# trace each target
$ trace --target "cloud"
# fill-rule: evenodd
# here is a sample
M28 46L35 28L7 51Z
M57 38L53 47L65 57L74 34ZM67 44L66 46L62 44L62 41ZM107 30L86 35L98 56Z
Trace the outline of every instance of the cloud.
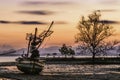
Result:
M40 10L42 11L33 10L35 11L15 11L18 13L28 14L39 15L47 15L54 14L54 12L50 11Z
M12 21L0 20L0 24L18 24L29 25L33 25L37 24L42 25L49 24L51 23L39 21ZM67 22L63 21L55 21L55 24L67 24Z
M3 24L21 24L28 25L41 24L41 25L48 24L46 22L34 21L10 21L0 20L0 23Z
M18 24L29 25L33 25L37 24L41 25L50 24L48 22L36 21L12 21L0 20L0 24ZM103 20L99 21L100 23L113 24L120 24L120 22L119 21L107 20ZM67 22L63 21L55 21L55 24L69 24Z
M12 22L8 21L0 20L0 23L7 24Z
M101 22L99 23L111 24L120 24L120 22L111 20L102 20L98 22Z
M53 1L55 2L49 1L50 2L46 1L48 2L44 1L27 1L21 4L26 5L46 5L44 4L51 5L58 5L69 4L73 4L70 2L57 2Z
M32 21L19 21L14 23L23 24L29 25L36 24L42 24L40 25L48 24L44 22Z

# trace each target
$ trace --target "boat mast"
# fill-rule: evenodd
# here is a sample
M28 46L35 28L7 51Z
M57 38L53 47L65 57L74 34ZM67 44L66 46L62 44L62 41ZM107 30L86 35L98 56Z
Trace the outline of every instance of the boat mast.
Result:
M29 41L28 46L27 53L26 57L28 57L29 53L29 50L31 41L31 37L29 37Z
M33 40L33 43L35 43L37 36L37 28L35 28L35 32Z
M52 21L49 28L48 29L43 36L42 40L41 38L41 43L39 43L38 47L35 49L38 49L40 47L44 40L47 36L50 31L51 28L54 22L55 21Z
M29 39L28 48L26 57L27 56L28 57L30 50L30 44L32 40L32 36L30 36ZM37 37L37 28L35 28L35 32L33 36L35 36L33 38L33 42L35 42Z
M31 33L28 40L29 40L28 44L28 48L26 57L28 57L29 53L30 53L30 49L31 43L36 43L37 40L41 42L38 42L38 45L35 49L37 50L41 45L46 37L51 36L49 35L53 33L53 31L50 31L51 28L54 22L53 20L50 25L50 26L47 31L43 31L43 33L41 33L39 39L37 36L37 28L35 28L35 33L32 35ZM35 46L37 45L32 45Z

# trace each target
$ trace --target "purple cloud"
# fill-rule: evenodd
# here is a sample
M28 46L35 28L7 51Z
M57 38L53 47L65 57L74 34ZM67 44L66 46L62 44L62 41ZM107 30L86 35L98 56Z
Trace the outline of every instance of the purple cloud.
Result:
M15 22L15 23L28 25L41 24L41 25L48 24L44 22L32 21L17 21L19 22Z
M54 14L54 12L50 11L40 10L42 11L33 10L35 11L17 11L17 13L29 14L36 15L47 15Z
M35 21L10 21L0 20L0 24L21 24L28 25L39 24L44 25L45 24L49 24L45 22Z
M18 24L29 25L33 25L37 24L41 25L50 24L48 22L36 21L12 21L0 20L0 24ZM55 24L67 24L67 22L63 21L56 21Z
M8 21L0 20L0 23L7 24L12 22Z
M120 24L120 22L111 20L102 20L98 22L101 22L99 23L111 24Z
M52 5L58 5L69 4L73 4L70 2L57 2L53 1L55 2L49 1L50 2L46 1L48 2L44 1L27 1L21 4L26 5L43 5L47 4Z

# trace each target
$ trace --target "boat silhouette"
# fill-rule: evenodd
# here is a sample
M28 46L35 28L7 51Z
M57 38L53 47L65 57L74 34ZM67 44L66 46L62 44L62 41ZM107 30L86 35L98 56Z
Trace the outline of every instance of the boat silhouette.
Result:
M45 62L45 60L40 59L39 50L38 50L42 44L45 39L46 38L50 36L53 32L52 30L51 32L51 28L54 22L52 20L52 22L49 27L48 30L43 31L38 37L37 32L37 28L35 28L35 33L34 34L30 33L27 33L26 38L27 41L28 39L28 45L27 52L25 55L23 52L22 56L17 58L16 61L16 65L19 70L25 73L30 74L38 74L43 70Z

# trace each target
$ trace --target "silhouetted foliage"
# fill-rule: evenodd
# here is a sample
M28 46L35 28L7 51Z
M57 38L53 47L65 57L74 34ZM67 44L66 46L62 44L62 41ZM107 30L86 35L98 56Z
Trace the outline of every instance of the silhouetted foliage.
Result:
M68 56L69 51L68 50L68 46L67 48L66 44L63 44L61 48L59 50L63 56L64 54L66 58L67 54Z
M66 58L67 55L72 55L72 58L74 54L75 56L75 52L70 45L70 47L69 47L64 44L63 44L61 48L59 50L63 56L64 54Z
M47 59L50 55L48 52L46 55Z
M73 50L71 46L68 48L69 54L70 55L73 57L74 54L75 56L75 51Z
M56 58L54 57L58 54L56 53L52 53L53 57Z
M79 31L79 33L75 36L76 42L83 42L84 46L85 46L87 47L83 47L88 50L88 52L92 53L92 58L94 62L95 57L98 52L104 51L105 48L103 48L104 45L101 44L106 44L102 41L112 35L114 30L113 31L113 27L112 27L107 24L103 22L105 21L101 22L99 21L101 21L100 18L101 16L100 11L95 11L87 17L89 18L87 19L85 19L84 15L81 20L79 22L77 28ZM102 51L102 47L103 49Z

